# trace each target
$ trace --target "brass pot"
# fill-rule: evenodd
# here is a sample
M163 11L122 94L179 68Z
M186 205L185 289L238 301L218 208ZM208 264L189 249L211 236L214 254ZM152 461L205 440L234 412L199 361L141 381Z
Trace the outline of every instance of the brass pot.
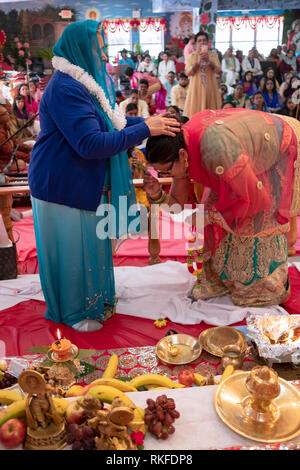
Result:
M232 345L227 345L223 348L223 352L225 354L222 356L221 363L224 369L229 365L231 365L236 369L241 369L243 365L244 355L244 354L241 349L240 346L234 344Z

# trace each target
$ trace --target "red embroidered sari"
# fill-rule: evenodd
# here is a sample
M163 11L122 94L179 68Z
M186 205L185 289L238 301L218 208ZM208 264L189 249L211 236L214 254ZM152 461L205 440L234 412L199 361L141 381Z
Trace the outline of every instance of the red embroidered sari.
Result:
M300 214L300 177L297 165L300 160L300 133L299 124L295 119L246 109L230 109L226 110L208 110L195 114L183 127L185 141L189 157L189 176L192 182L203 184L207 188L204 200L205 208L208 212L209 223L205 228L204 260L212 259L209 274L211 279L218 273L218 280L225 279L226 288L221 295L231 289L232 275L236 280L241 280L248 268L249 276L244 276L245 280L244 285L267 279L270 273L278 278L272 280L279 285L277 267L282 264L282 293L276 297L277 301L282 294L287 278L287 263L286 234L290 231L290 218ZM274 252L276 246L282 244L277 259ZM263 265L259 272L252 266ZM254 261L249 268L248 261L252 256ZM244 263L238 261L238 256L243 257L244 252ZM228 281L229 261L231 281ZM256 293L258 299L260 286ZM224 263L219 264L222 257Z

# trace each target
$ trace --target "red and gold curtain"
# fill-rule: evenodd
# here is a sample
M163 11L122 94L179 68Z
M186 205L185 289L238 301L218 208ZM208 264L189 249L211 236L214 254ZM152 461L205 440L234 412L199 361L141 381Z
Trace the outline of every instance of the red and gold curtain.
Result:
M103 21L105 34L106 32L114 33L120 31L122 28L124 32L128 32L132 30L136 31L137 30L144 32L149 28L151 28L156 31L163 30L166 32L166 19L158 17L152 17L147 18L121 18L106 20Z
M276 27L278 28L280 24L284 22L284 16L254 16L244 17L217 17L217 27L222 30L229 27L238 30L245 26L245 24L249 25L252 29L256 30L258 25L262 25L270 29Z

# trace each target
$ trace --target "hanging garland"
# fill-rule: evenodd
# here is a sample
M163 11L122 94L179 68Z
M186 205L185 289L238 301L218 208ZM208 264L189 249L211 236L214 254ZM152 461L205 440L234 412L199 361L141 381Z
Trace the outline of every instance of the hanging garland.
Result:
M224 30L224 29L229 27L238 30L240 30L245 24L250 26L254 30L256 30L258 25L266 26L270 29L275 27L279 27L280 24L284 22L284 16L250 16L248 17L217 17L217 26L220 30Z
M188 241L188 248L187 265L188 271L192 274L196 276L197 280L197 285L200 285L202 280L203 260L203 251L204 235L201 233L196 233L195 227L192 227L191 230L192 234ZM196 264L196 270L193 268Z
M105 35L107 32L114 33L121 30L121 27L125 32L129 32L132 30L136 31L139 30L145 32L148 28L152 28L155 32L162 30L166 31L166 18L152 17L154 18L148 17L150 18L120 18L108 20L103 21Z

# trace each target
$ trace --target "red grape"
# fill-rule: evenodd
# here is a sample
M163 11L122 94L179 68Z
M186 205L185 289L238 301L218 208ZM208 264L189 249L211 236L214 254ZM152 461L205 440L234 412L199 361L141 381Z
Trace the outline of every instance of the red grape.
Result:
M165 418L164 420L166 425L169 426L174 422L174 418L168 413L165 413Z
M157 421L153 426L152 429L152 433L158 436L159 436L162 430L162 426L163 428L161 421Z
M169 413L170 414L172 418L177 419L180 417L180 414L177 410L173 409L175 410L170 410Z

